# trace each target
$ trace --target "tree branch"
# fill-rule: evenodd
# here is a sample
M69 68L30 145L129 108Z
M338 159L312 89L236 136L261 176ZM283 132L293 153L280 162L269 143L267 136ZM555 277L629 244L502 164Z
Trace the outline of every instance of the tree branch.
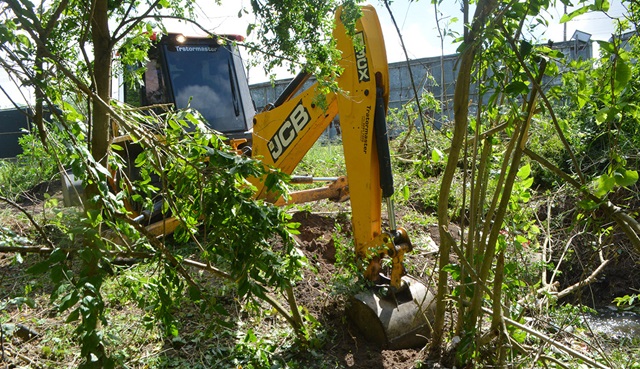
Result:
M3 196L0 196L0 201L3 201L15 208L24 214L40 235L47 244L47 245L53 249L54 247L53 243L48 239L47 234L44 230L35 220L29 213L27 210L13 201Z
M594 282L596 278L604 269L611 260L604 260L591 274L590 276L583 280L568 287L561 291L557 295L558 299L562 298L570 294L576 290L588 285Z
M153 244L160 246L160 253L168 259L180 273L186 279L189 284L199 289L199 285L195 284L182 265L187 265L210 273L216 276L235 283L233 276L209 264L190 259L184 259L180 262L166 249L162 243L153 236L149 241ZM291 326L296 329L296 333L300 339L305 339L302 334L303 324L302 319L297 311L293 310L297 305L291 288L287 288L288 300L292 309L291 314L272 296L265 294L260 297L263 299L284 317ZM0 246L0 253L26 253L49 254L54 251L54 247L28 246ZM157 253L149 252L119 251L106 251L105 253L114 258L152 259L157 256ZM59 248L67 254L73 254L81 250L74 248Z
M587 188L583 186L571 176L564 172L544 158L527 148L525 148L523 153L546 168L579 191L584 196L598 205L598 207L614 220L623 230L637 250L640 251L640 226L636 220L622 211L619 207L592 194Z
M543 101L545 106L548 110L557 133L565 149L569 154L577 174L582 184L584 184L585 180L576 157L559 124L553 108L544 91L541 86L541 81L536 80L528 67L519 51L519 49L514 40L508 32L502 28L503 34L511 46L514 53L521 67L526 74L528 78Z
M120 23L114 31L112 41L115 44L127 35L141 22L145 19L148 18L150 13L155 10L157 6L162 0L156 0L153 4L149 6L145 12L139 17L131 18L131 22L124 21ZM128 23L132 23L119 35L118 34L122 27L123 27Z
M579 352L551 338L544 334L529 327L519 323L509 318L502 316L505 323L532 335L544 341L575 358L583 361L587 364L600 369L610 369L610 368ZM492 315L493 313L490 309L482 307L482 310L487 314Z

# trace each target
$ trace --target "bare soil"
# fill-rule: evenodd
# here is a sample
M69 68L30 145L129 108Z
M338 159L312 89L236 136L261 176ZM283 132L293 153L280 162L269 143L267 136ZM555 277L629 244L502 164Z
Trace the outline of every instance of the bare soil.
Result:
M349 368L396 369L414 368L417 362L427 362L425 352L418 349L388 350L367 340L356 327L345 316L346 302L343 296L339 296L328 290L332 284L331 279L336 274L336 248L333 236L337 233L336 223L340 225L344 237L348 237L350 225L345 217L316 214L308 212L296 212L292 220L301 224L298 239L306 256L317 270L317 273L308 273L304 280L297 286L296 291L300 304L308 308L312 314L319 318L323 326L330 327L332 338L324 348L325 355L332 356L345 367Z

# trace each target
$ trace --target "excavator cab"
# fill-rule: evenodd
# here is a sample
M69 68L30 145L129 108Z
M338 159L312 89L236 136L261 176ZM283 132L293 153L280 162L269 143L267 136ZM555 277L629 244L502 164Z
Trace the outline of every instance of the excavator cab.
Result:
M125 101L134 105L149 106L160 104L172 104L179 109L190 107L198 111L206 120L210 128L223 134L230 139L251 139L251 130L255 111L241 57L234 42L242 40L242 36L228 35L218 35L214 37L187 37L181 34L167 34L150 50L143 78L142 88L136 89L125 88Z

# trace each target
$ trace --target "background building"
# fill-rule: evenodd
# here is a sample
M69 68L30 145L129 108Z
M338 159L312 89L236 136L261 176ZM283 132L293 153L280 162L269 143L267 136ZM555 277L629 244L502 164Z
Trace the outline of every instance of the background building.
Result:
M389 64L390 90L390 108L399 109L414 100L416 90L419 95L425 92L429 92L442 103L442 114L436 114L432 112L425 112L432 124L439 127L443 120L453 120L453 98L458 70L457 62L458 54L417 59ZM552 43L551 47L561 52L570 60L587 60L592 58L593 54L591 35L577 30L569 41ZM268 82L250 85L250 89L257 111L261 111L267 104L274 101L292 79L281 79L273 83ZM471 91L472 108L477 102L477 88L473 87ZM546 85L557 83L561 80L557 78L557 82L553 80L545 80ZM305 83L305 88L311 85L315 80L311 79Z

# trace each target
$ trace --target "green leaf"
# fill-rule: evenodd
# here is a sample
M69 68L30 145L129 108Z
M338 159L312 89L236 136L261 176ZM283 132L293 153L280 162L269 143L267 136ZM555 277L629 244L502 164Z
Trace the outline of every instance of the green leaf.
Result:
M193 286L189 286L188 291L191 300L196 301L200 300L203 297L199 288Z
M615 179L615 183L619 186L630 186L634 184L638 181L638 172L631 170L627 170L623 168L620 168L615 171L613 175Z
M246 33L248 37L255 28L256 28L256 24L252 24L254 23L247 25Z
M402 189L402 194L405 201L408 201L410 197L410 191L408 186L406 184Z
M195 117L192 113L190 113L186 115L186 119L191 123L194 125L197 125L202 122L201 121Z
M513 81L513 82L506 86L505 91L506 93L516 95L521 94L525 94L529 92L529 88L528 87L524 82L520 81Z
M599 11L606 12L610 9L610 2L607 0L596 0L594 5L592 9L595 11Z
M603 197L611 191L614 187L616 183L616 179L608 174L604 174L597 178L595 185L596 186L594 195L598 197Z
M175 323L171 323L168 329L168 331L172 337L177 337L179 336L179 332L178 328Z
M528 163L527 165L521 167L518 171L517 176L521 179L525 179L529 177L531 173L531 167Z
M597 125L600 125L608 120L608 114L610 109L607 107L600 109L596 114L596 121Z
M29 38L26 35L22 34L18 34L17 37L19 41L23 44L28 47L31 47L31 42Z
M250 288L251 287L249 282L247 281L246 276L242 276L241 280L238 283L238 295L242 297L243 297L249 292Z
M180 125L175 120L171 119L167 121L167 122L170 128L174 130L178 130L180 129Z
M80 315L80 310L81 309L77 308L70 313L66 320L66 323L70 323L78 320Z
M591 6L584 6L580 8L579 8L568 14L564 14L560 20L560 24L565 23L575 18L576 17L586 13L590 10L591 10Z
M59 248L56 248L51 254L49 260L52 263L56 263L61 262L67 259L67 252Z
M520 183L520 186L523 188L530 188L533 184L534 178L532 177L530 177L525 179ZM529 192L525 194L522 194L522 196L530 196Z
M582 200L578 202L578 206L583 209L589 211L597 209L599 205L595 202L591 200ZM584 217L580 218L583 219Z
M461 272L461 268L460 265L456 264L449 264L442 268L444 269L442 270L450 274L454 280L459 280Z
M251 343L253 343L257 342L257 338L252 329L249 329L246 334L244 342Z
M65 275L63 267L61 265L57 265L50 269L51 270L50 274L52 282L56 283L56 284L61 282L61 281L65 279Z
M553 49L549 49L551 50L548 50L547 55L552 58L558 59L562 59L566 56L561 51Z
M531 52L532 48L532 44L528 42L523 40L520 45L520 53L522 56L526 56L527 55Z
M49 260L45 260L34 265L27 269L27 273L32 274L40 274L44 273L50 269L51 264Z
M225 308L225 307L217 303L213 303L212 307L214 311L222 316L228 316L229 314L229 313Z
M431 155L431 159L433 163L437 163L441 161L444 156L443 152L440 150L436 148L435 147L432 151Z
M78 301L79 297L77 292L72 292L62 297L61 301L58 307L59 311L64 311L75 305Z
M615 82L616 82L615 86L616 91L622 90L627 84L631 78L631 70L628 64L620 59L618 59L616 64L615 77Z
M615 53L615 48L614 44L611 43L606 41L599 40L595 41L597 42L600 48L600 49L605 51L610 55Z

